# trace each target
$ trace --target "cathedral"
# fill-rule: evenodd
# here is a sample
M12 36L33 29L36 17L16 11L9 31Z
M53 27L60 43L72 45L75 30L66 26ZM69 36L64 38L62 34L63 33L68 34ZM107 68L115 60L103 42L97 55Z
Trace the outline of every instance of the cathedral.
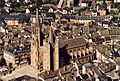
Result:
M64 66L70 64L71 61L78 61L82 64L87 63L95 59L94 51L93 47L89 46L87 46L88 44L86 40L83 36L75 37L71 34L75 34L72 32L70 32L71 30L66 34L67 33L59 33L58 35L58 29L60 28L56 28L59 26L54 27L56 26L53 27L53 24L46 27L42 27L41 20L39 17L38 8L36 11L36 22L32 29L32 33L31 48L31 65L35 68L40 70L41 71L55 71ZM64 27L64 23L63 25L60 27ZM58 22L57 25L59 24ZM56 33L57 30L57 35ZM73 29L72 30L73 32Z

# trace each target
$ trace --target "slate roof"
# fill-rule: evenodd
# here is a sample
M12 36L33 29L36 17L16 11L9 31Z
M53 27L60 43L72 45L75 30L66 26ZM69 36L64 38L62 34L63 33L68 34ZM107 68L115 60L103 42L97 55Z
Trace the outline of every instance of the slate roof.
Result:
M8 45L4 47L4 50L8 52L13 55L20 55L21 54L30 52L30 45L24 46L25 47L21 46L20 46L13 44L15 45Z
M120 23L120 18L119 20L117 19L112 22L114 23Z
M61 48L65 46L67 46L68 50L70 48L78 47L86 44L86 40L82 37L79 37L77 38L65 40L59 42L59 48Z
M37 79L30 76L25 75L11 80L8 81L24 81L22 80L29 81L37 81Z
M29 16L23 15L0 15L0 21L3 20L21 20L25 22L28 22L30 18Z
M63 15L62 18L70 19L83 20L103 20L106 19L102 16L80 16L72 15L74 16L67 15Z
M103 10L107 9L107 6L104 4L100 5L99 4L99 9L105 9Z

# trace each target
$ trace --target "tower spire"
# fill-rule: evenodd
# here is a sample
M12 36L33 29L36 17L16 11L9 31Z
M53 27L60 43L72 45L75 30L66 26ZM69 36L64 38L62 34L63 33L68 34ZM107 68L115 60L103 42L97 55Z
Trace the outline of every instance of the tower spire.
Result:
M40 44L41 41L40 42L41 39L40 35L41 31L40 23L39 14L39 10L40 9L36 8L36 26L35 24L36 32L37 39L38 45L38 49L41 45L41 42Z
M59 39L60 38L56 37L55 45L55 49L53 50L55 50L53 55L54 61L54 71L58 70L59 68Z
M39 10L40 9L36 8L36 24L39 25Z
M42 45L40 44L40 40L41 40L40 33L41 32L41 29L40 28L42 28L40 27L40 21L39 21L39 9L38 8L36 8L36 21L34 27L33 26L32 41L31 41L31 64L33 67L37 68L38 70L40 66L41 60L42 57L41 57L41 52L40 52L40 45ZM41 58L40 58L41 57Z

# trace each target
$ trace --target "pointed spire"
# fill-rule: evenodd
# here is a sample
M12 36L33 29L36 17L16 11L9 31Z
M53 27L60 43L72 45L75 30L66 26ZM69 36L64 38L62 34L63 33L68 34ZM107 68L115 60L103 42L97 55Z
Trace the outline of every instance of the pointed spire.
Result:
M36 24L38 27L40 22L39 21L39 10L40 9L36 8Z
M36 32L36 33L38 45L39 48L41 45L41 36L40 38L41 34L40 36L41 32L41 29L39 17L39 10L40 9L36 8L36 26L35 24Z

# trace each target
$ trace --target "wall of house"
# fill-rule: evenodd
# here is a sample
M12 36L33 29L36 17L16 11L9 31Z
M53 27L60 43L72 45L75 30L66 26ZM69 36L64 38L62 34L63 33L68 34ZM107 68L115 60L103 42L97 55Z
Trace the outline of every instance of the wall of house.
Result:
M102 59L102 55L96 48L96 57L99 61L100 60Z
M97 49L96 52L97 53L96 56L98 61L101 62L106 62L106 58L107 59L104 55L105 54L100 53Z
M15 59L13 55L12 57L12 54L6 51L4 51L4 57L6 61L7 65L9 65L9 63L12 63L13 67L15 67Z
M67 50L69 55L71 56L73 60L78 60L82 63L85 64L83 63L88 63L91 59L91 61L95 59L94 56L93 52L93 48L92 47L88 48L85 48L85 46L81 46L83 47L79 47L72 49L74 48L70 49Z
M8 24L6 25L14 25L18 26L19 25L18 20L6 20L4 21Z
M103 24L104 29L105 28L108 28L108 24Z
M79 20L79 23L82 23L87 24L93 20Z
M31 54L27 53L20 56L16 56L16 57L13 55L11 55L13 54L4 50L4 57L6 61L7 65L9 65L9 63L12 63L13 67L21 66L20 67L27 65L29 60L27 59L31 57L29 55ZM16 62L20 62L19 63L17 66Z

